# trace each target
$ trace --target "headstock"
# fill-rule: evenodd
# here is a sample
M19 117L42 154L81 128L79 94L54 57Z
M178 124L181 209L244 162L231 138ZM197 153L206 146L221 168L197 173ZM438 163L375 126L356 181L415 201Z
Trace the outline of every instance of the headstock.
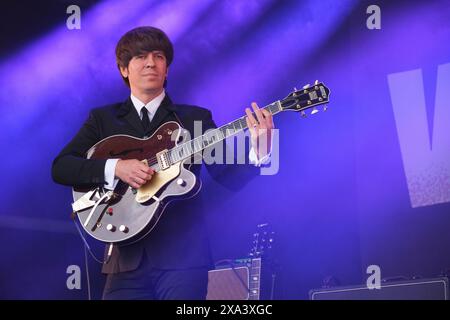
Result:
M249 255L252 258L256 258L266 256L272 248L274 241L274 232L270 228L269 223L266 223L257 225L257 231L253 235L254 239L253 240L253 245L251 251Z
M329 101L330 90L323 83L316 80L313 86L308 85L304 86L301 90L294 88L294 91L290 93L287 97L280 101L281 107L283 111L292 111L301 112L302 116L306 115L304 111L307 109L313 108L310 114L314 114L318 112L316 106L320 105L324 105L324 111L326 111L327 107L326 105Z

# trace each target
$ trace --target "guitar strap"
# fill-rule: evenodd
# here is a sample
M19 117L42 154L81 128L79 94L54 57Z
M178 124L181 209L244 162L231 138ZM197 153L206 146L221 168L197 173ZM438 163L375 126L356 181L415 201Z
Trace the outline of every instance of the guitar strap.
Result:
M176 119L182 128L185 129L185 128L182 121L181 120L177 114L173 109L172 111Z

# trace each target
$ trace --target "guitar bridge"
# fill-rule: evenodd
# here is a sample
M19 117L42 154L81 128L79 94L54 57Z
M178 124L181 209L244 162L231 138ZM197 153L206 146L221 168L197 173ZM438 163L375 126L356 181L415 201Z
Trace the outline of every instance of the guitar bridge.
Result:
M168 150L166 149L156 154L156 158L158 162L159 168L162 170L164 170L170 167L170 163Z

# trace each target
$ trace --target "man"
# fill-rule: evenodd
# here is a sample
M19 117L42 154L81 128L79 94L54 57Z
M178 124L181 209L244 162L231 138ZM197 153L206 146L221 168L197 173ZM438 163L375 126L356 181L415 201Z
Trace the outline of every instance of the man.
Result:
M112 135L125 134L141 138L150 136L160 125L168 121L176 121L193 135L194 129L194 121L201 121L204 131L216 127L210 112L206 109L194 106L173 104L164 90L169 67L173 59L173 46L163 31L152 27L141 27L128 31L119 41L116 48L117 65L124 80L132 92L127 101L92 110L86 122L77 134L54 160L52 170L53 179L58 183L66 185L83 187L100 185L113 190L119 179L134 188L138 188L152 179L154 171L139 160L106 159L100 160L86 159L86 151L100 140ZM174 202L167 207L155 229L145 238L134 244L123 246L115 246L108 262L104 264L102 271L108 274L103 299L206 299L208 270L212 267L212 262L207 234L205 229L202 205L198 198ZM271 140L270 133L273 126L272 118L269 112L259 110L257 104L252 104L256 119L248 107L245 111L247 115L247 124L251 132L252 149L250 153L250 161L257 165L241 166L239 174L240 180L248 179L257 174L257 166L268 159ZM206 166L211 176L223 184L239 187L233 179L231 166L213 164ZM193 171L198 177L200 170L200 165L194 165ZM260 148L262 138L268 147Z

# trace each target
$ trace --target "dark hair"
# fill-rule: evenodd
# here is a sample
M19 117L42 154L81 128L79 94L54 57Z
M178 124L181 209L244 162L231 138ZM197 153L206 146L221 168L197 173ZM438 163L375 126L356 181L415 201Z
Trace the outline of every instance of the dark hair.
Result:
M133 57L156 50L160 50L164 53L167 62L167 66L169 66L173 60L174 51L172 43L166 34L161 30L157 28L148 26L141 27L138 27L131 30L126 33L121 37L116 46L116 60L118 68L122 67L124 68L128 67L130 61ZM129 79L122 76L123 79L129 88Z

